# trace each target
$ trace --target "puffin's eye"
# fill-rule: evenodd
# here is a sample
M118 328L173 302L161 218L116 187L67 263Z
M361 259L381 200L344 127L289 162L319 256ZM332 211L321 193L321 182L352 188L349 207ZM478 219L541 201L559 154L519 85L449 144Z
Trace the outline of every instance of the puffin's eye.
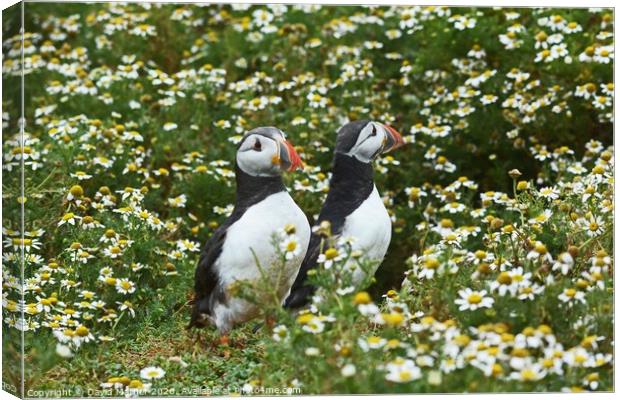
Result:
M373 124L372 128L372 132L369 136L373 137L376 136L377 132L376 128Z
M256 151L261 151L262 149L262 145L259 139L257 137L254 145L253 148Z

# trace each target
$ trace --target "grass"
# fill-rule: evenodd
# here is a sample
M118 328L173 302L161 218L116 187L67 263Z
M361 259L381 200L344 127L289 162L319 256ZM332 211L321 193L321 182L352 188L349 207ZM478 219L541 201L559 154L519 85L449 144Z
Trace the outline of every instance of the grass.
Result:
M59 393L68 388L96 395L112 395L106 388L152 389L152 394L223 394L224 390L267 394L263 389L297 388L303 393L367 393L612 390L613 386L613 130L613 11L587 9L344 7L301 8L164 5L146 8L139 4L25 4L26 140L20 143L20 14L16 7L3 12L3 269L4 383L18 388L21 330L25 330L26 389ZM347 120L364 118L396 126L409 144L377 160L375 180L393 221L392 245L373 282L354 288L342 264L319 268L312 278L324 299L299 315L284 312L273 304L262 304L268 322L256 333L252 323L234 330L227 345L213 331L187 332L193 274L200 248L224 219L234 196L233 163L238 136L254 127L275 125L287 133L307 167L284 178L294 199L313 221L323 202L331 165L335 131ZM146 366L162 368L164 376L154 380L140 375ZM26 267L25 305L21 303L21 266ZM346 244L329 243L339 254L352 256ZM21 163L24 159L25 198L21 198ZM21 226L22 206L27 226Z

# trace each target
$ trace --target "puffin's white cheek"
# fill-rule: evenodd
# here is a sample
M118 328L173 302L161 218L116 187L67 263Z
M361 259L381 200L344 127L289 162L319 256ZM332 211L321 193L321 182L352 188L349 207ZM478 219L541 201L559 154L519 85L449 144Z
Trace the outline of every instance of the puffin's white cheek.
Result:
M237 155L237 164L243 171L251 175L258 176L273 175L279 172L276 165L275 167L273 163L272 151L265 146L261 151L257 151L251 150L243 152L239 152Z
M380 136L376 135L378 136L367 139L359 148L358 155L364 158L364 161L368 161L372 160L377 153L381 146L381 141Z
M237 157L237 161L240 168L245 172L253 175L259 173L261 169L261 153L253 150L249 150L244 152L240 152Z

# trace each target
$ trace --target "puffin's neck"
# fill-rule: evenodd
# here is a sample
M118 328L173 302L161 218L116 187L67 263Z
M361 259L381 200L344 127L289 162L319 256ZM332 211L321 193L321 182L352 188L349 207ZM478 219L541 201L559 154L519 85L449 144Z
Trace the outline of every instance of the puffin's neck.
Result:
M328 194L319 216L319 222L324 220L331 221L332 234L340 234L343 228L346 217L358 208L371 194L374 188L373 173L373 168L371 164L359 161L353 157L338 153L336 153L334 159L333 171Z
M270 195L284 191L286 191L281 175L271 176L253 176L246 173L237 166L235 167L236 177L236 196L235 209L245 209L263 200Z
M332 177L330 183L330 192L334 189L358 190L372 188L374 184L373 176L374 172L372 164L359 161L355 157L346 155L341 153L335 153Z

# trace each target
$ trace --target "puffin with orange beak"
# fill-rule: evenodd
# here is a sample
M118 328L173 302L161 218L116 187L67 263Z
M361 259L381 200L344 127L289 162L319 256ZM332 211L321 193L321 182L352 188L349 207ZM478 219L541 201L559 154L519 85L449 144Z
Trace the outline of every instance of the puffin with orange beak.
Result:
M400 134L391 126L368 120L348 122L338 130L331 178L328 195L319 215L317 225L327 220L331 226L331 234L337 238L353 238L352 251L362 251L364 257L372 262L373 270L365 272L351 265L353 272L353 282L356 286L363 281L367 273L374 274L384 258L391 239L391 220L374 183L372 162L380 155L402 146L404 142ZM285 302L285 307L298 308L306 305L315 291L314 287L307 282L308 271L316 267L319 255L325 250L323 241L319 233L315 232L311 237L309 247L289 296Z
M221 334L225 334L234 326L256 317L258 313L256 305L234 296L230 289L236 281L256 282L264 274L276 276L281 279L278 285L279 295L282 301L286 298L306 253L311 234L308 219L288 193L283 183L281 173L302 167L301 159L282 131L273 127L259 127L246 133L242 139L236 154L236 200L232 214L213 234L204 247L195 272L195 292L193 308L189 327L202 327L213 324ZM283 270L278 252L273 243L274 235L285 227L296 235L299 251L293 253L293 257L287 257Z

